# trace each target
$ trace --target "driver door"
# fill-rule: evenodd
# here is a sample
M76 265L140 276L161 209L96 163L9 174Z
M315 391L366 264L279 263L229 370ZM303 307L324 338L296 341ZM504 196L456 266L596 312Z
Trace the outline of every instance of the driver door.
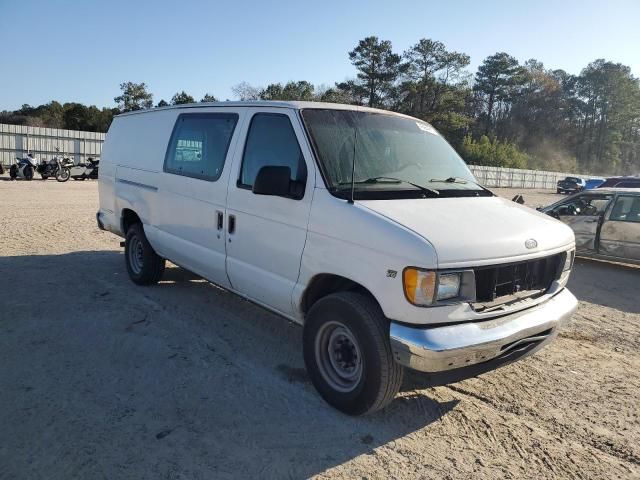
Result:
M574 197L554 209L558 219L572 228L575 234L576 250L589 253L596 253L596 241L603 215L610 201L612 196L603 194L596 195L588 194L583 194Z

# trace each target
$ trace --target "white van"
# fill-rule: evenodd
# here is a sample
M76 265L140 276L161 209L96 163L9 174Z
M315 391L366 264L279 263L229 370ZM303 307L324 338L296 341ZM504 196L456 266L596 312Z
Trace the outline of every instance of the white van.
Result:
M324 400L342 411L354 415L377 411L393 399L401 384L404 366L427 373L432 382L442 383L473 376L527 355L549 343L578 306L575 297L565 288L574 258L574 235L569 227L543 214L498 197L478 184L463 161L430 124L407 116L369 108L308 102L228 102L184 105L123 114L115 118L106 137L100 166L98 226L125 238L125 262L131 280L147 286L161 280L166 259L287 318L303 325L303 352L309 376Z

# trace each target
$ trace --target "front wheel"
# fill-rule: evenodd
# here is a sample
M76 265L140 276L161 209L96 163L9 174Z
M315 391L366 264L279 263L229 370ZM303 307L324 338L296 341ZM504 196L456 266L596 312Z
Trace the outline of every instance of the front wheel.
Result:
M312 382L324 400L337 409L350 415L363 415L382 409L393 400L401 385L403 376L403 367L394 360L389 341L389 322L384 316L379 306L371 297L355 292L339 292L327 296L317 301L311 308L305 321L303 336L303 347L305 364Z
M56 174L56 180L59 182L65 182L69 180L70 176L70 169L65 167L60 169L59 169L57 173Z
M164 272L165 266L165 259L159 256L154 250L147 239L142 226L139 222L130 227L127 231L125 243L125 260L128 273L132 281L139 285L150 285L158 282L161 278Z
M10 168L9 173L11 179L14 180L17 178L17 171L18 169L16 165L12 165Z

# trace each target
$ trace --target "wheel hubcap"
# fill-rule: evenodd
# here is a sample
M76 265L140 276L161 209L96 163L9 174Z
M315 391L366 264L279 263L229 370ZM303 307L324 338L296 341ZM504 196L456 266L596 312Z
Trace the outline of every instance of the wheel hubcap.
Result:
M315 348L316 360L324 380L334 389L345 393L354 390L361 380L363 367L361 351L359 345L351 331L342 323L335 321L330 321L323 325L316 336Z
M128 256L131 269L135 274L140 274L142 270L143 266L143 248L142 243L137 236L133 236L130 240L129 245Z

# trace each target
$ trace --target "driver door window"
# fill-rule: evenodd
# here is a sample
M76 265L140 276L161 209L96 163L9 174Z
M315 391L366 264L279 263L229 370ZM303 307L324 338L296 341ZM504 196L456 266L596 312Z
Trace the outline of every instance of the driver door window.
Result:
M555 210L560 217L567 216L575 217L576 216L583 217L588 216L590 217L602 215L604 212L611 199L611 195L600 195L596 196L592 195L583 195L573 199L572 201L562 204Z
M596 248L596 236L598 229L600 218L605 211L611 199L611 195L580 195L557 207L554 211L559 219L566 224L571 227L575 234L576 246L577 250L589 252L594 252Z

